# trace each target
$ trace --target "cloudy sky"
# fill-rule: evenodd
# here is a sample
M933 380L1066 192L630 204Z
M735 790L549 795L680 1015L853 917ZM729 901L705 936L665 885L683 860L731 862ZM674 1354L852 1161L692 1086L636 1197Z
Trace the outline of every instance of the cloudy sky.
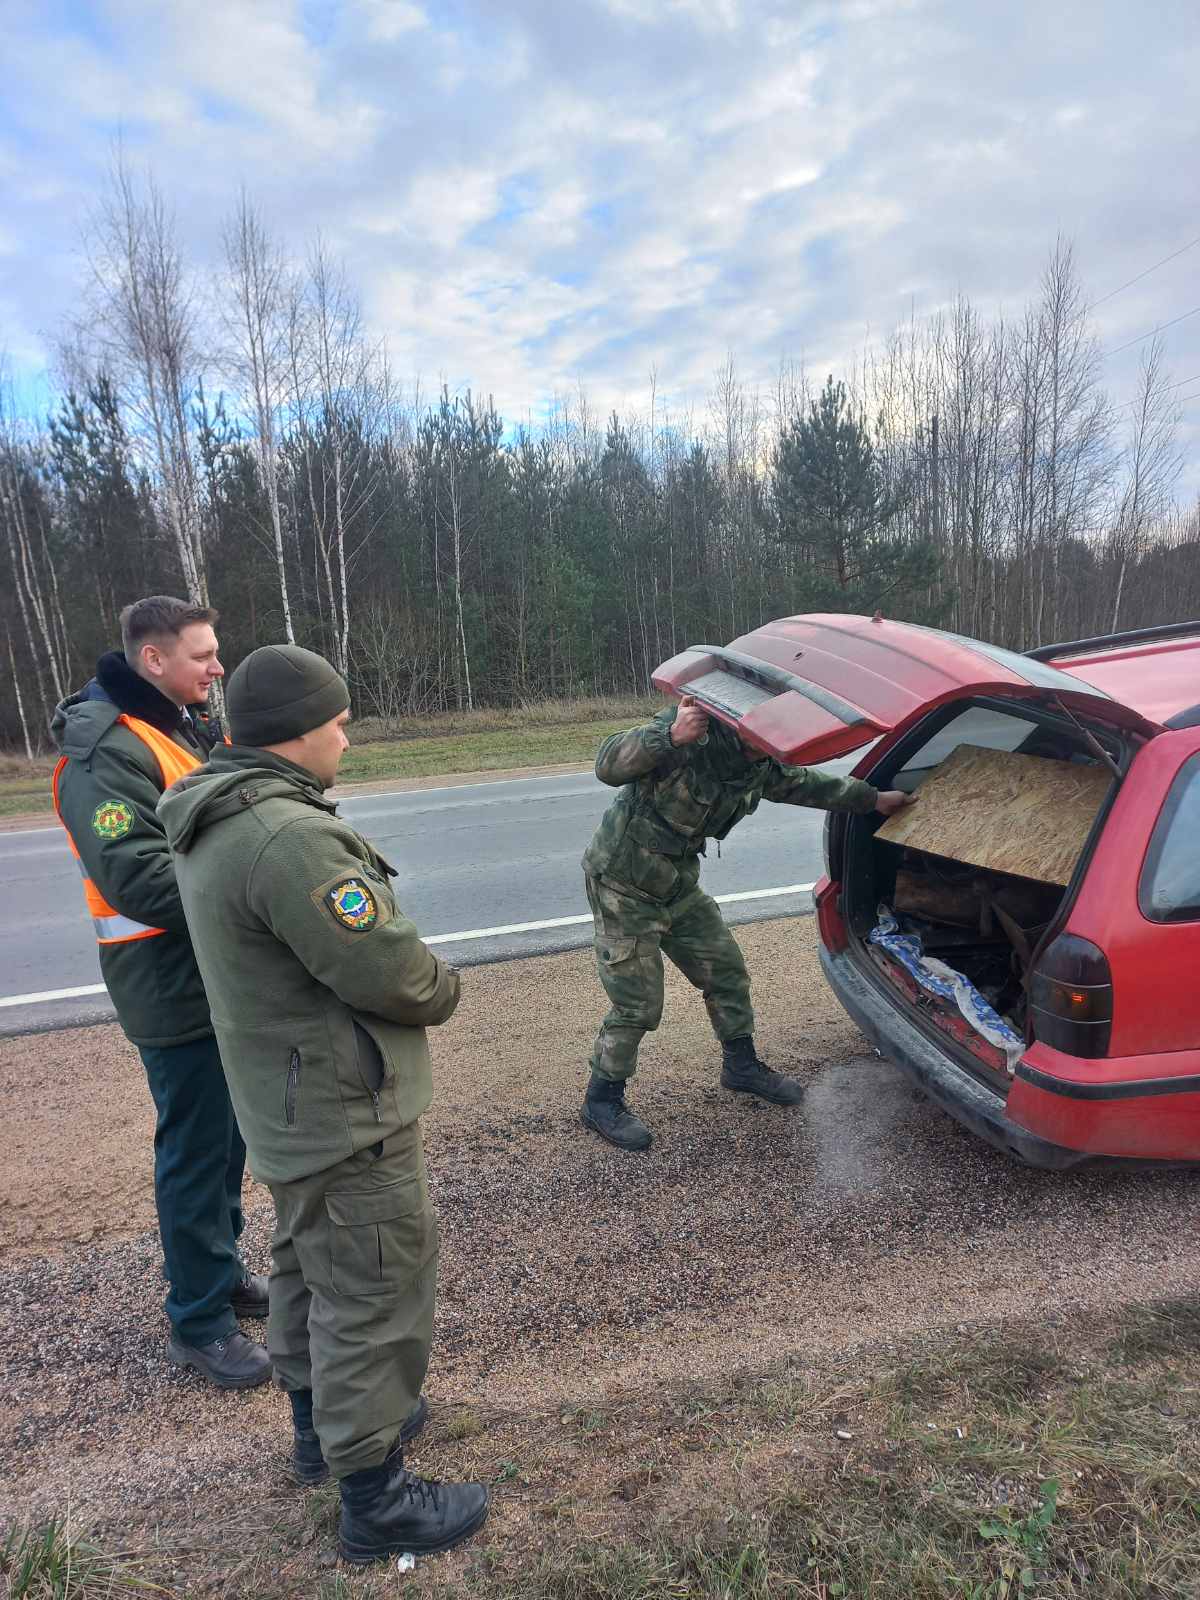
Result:
M1118 348L1176 317L1163 340L1181 398L1200 394L1200 241L1200 78L1200 9L1194 0L825 0L0 0L4 92L0 106L0 337L25 393L35 393L58 319L76 304L84 267L80 236L119 131L133 160L148 160L175 206L189 252L201 270L216 258L221 223L241 182L298 255L316 227L346 260L373 326L387 333L398 373L493 393L508 418L538 417L552 394L585 386L596 405L643 406L650 372L677 405L700 400L728 351L746 379L769 385L783 356L835 371L910 315L932 312L962 290L988 313L1022 308L1060 231L1074 241L1117 400L1130 396L1140 348ZM1183 406L1194 455L1200 455L1200 398Z

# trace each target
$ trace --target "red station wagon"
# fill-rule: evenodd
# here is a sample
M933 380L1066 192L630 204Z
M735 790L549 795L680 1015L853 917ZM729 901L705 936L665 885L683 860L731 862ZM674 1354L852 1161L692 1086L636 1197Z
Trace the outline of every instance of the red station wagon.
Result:
M855 773L876 786L917 793L917 803L893 819L831 813L826 829L826 875L814 891L824 970L841 1003L880 1053L907 1072L931 1099L986 1140L1033 1166L1063 1169L1094 1158L1200 1161L1200 622L1148 629L1016 653L936 629L859 616L807 615L781 619L720 647L696 646L662 664L653 681L667 692L691 694L752 745L785 762L812 766L871 744ZM979 1027L979 1014L995 1019L1002 1031ZM952 978L953 985L924 977L925 968Z

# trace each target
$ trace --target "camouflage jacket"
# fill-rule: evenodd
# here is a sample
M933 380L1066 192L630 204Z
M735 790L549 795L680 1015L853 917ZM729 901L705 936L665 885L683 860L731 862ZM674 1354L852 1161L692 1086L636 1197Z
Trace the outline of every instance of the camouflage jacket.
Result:
M585 872L652 899L668 900L681 883L674 862L704 853L706 839L724 839L735 825L755 810L762 799L822 809L868 812L875 808L879 793L864 782L748 755L735 733L713 719L705 736L698 742L676 748L669 737L678 708L670 707L642 726L610 736L600 745L595 770L600 781L622 789L603 817L582 860Z

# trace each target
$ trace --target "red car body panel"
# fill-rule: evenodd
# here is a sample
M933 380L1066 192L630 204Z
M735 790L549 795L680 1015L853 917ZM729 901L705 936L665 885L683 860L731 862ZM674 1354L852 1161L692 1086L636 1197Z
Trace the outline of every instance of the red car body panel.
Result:
M1196 638L1192 637L1061 658L1055 662L1059 668L1097 687L1159 725L1196 704L1200 691L1200 655Z
M1047 666L973 640L876 618L815 615L781 619L721 647L697 646L674 657L653 674L657 687L678 694L690 692L752 745L785 762L817 764L879 739L856 773L867 776L912 726L949 701L982 695L1059 701L1077 716L1134 733L1137 746L1059 932L1075 933L1105 952L1112 977L1113 1017L1108 1056L1078 1059L1033 1039L1018 1067L1001 1114L1009 1124L1064 1152L1138 1160L1200 1161L1200 980L1200 921L1151 922L1139 906L1139 881L1156 821L1182 764L1200 751L1200 727L1170 729L1165 724L1200 702L1200 636L1079 652ZM820 939L830 956L846 960L851 942L839 908L839 888L824 878L815 891ZM738 678L749 682L744 703L735 706Z
M727 647L695 646L663 663L652 676L655 686L671 694L694 693L714 716L736 728L746 742L785 763L813 765L842 756L929 713L943 703L972 694L1013 697L1055 694L1075 713L1148 735L1160 728L1125 702L1060 670L982 643L914 625L856 616L814 614L784 618L738 638ZM733 709L720 698L723 664L734 672L765 668L761 701Z

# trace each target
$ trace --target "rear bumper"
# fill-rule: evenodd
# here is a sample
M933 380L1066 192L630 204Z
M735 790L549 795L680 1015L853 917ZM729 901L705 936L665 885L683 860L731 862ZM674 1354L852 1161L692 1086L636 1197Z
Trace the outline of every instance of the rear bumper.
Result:
M848 954L832 954L822 945L819 955L828 981L844 1007L879 1053L901 1068L933 1102L988 1143L1033 1167L1063 1171L1095 1158L1088 1153L1053 1143L1009 1120L1004 1101L957 1066L949 1056L917 1028L868 979Z

